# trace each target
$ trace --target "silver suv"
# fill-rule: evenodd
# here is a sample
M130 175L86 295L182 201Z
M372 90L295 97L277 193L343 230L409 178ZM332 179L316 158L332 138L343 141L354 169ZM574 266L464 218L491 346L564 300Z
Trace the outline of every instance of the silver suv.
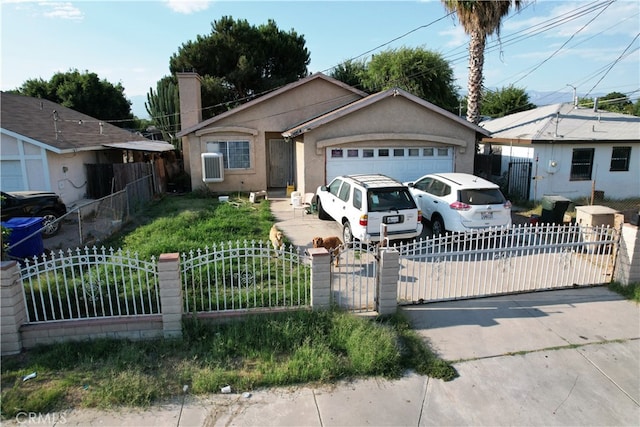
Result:
M480 177L463 173L439 173L426 175L414 182L406 183L423 213L425 219L431 222L433 234L437 235L444 234L448 231L455 232L480 231L495 227L510 227L512 223L511 214L511 204L504 196L497 185Z
M407 186L385 175L373 174L338 176L328 185L319 187L316 192L317 204L319 218L324 220L333 219L343 226L343 239L345 243L357 240L366 243L379 242L381 238L381 225L385 223L388 240L406 240L413 239L421 234L423 226L421 220L421 213Z

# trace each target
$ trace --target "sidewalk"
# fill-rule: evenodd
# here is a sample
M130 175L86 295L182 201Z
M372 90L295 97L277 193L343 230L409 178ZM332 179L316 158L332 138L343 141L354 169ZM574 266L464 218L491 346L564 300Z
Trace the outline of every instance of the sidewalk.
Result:
M58 415L57 425L86 426L382 426L503 425L549 426L600 425L640 426L640 307L601 287L597 287L412 306L404 308L419 334L445 359L454 361L459 377L449 383L414 374L392 381L377 378L320 386L310 385L249 391L242 390L202 397L186 396L184 407L180 401L143 410L122 409L117 411L75 410ZM20 425L14 420L8 420L3 425Z

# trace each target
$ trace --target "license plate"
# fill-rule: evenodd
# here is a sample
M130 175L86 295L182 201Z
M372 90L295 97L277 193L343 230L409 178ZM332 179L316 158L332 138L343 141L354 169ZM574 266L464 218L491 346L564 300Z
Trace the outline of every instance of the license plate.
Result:
M387 224L394 224L401 223L402 221L401 216L397 215L395 216L388 216L384 218L384 223Z
M493 212L487 211L483 212L481 212L481 219L484 220L489 220L493 219Z

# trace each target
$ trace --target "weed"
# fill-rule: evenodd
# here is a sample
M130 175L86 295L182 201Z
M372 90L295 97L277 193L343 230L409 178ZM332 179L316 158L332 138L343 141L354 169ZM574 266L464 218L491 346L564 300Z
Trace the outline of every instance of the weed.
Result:
M209 324L193 319L184 321L182 340L131 341L104 339L87 342L67 343L39 347L17 356L9 356L2 359L2 416L11 417L21 411L43 412L61 410L71 407L93 407L104 408L123 405L143 407L181 395L183 385L188 384L192 393L198 394L219 392L221 387L228 385L234 390L250 390L254 388L316 382L331 382L339 379L370 376L399 377L407 369L447 380L456 377L455 368L435 357L415 333L409 329L407 321L401 315L374 321L337 310L318 311L299 310L282 313L251 315L242 320L221 324ZM22 382L22 376L37 371L37 378Z

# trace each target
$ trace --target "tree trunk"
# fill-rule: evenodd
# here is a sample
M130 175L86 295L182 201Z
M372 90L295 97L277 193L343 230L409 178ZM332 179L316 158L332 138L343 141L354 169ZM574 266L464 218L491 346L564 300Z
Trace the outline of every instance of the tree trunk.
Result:
M469 50L469 65L467 119L470 122L477 124L480 118L481 96L483 77L484 53L486 39L486 35L481 31L472 31L470 35Z

